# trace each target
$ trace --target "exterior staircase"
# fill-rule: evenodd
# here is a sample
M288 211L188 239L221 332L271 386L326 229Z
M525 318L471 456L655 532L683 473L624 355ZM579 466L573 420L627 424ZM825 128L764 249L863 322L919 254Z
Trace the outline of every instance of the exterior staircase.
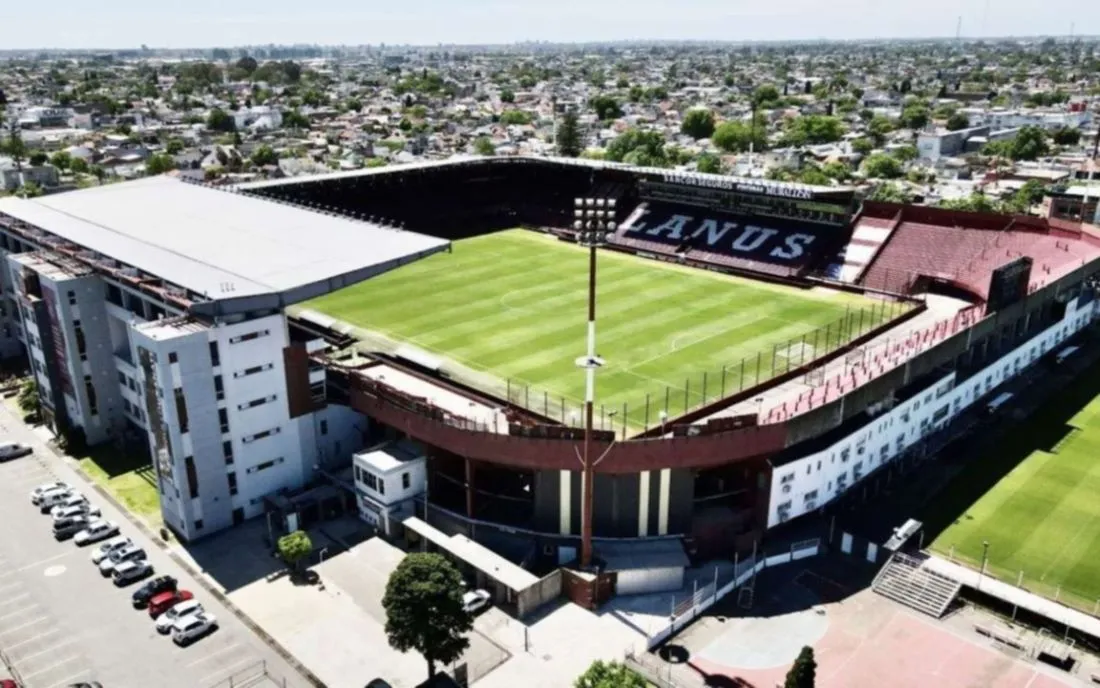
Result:
M923 560L897 551L886 563L878 573L872 585L874 591L888 598L936 618L941 618L961 590L962 584L941 574L922 567Z

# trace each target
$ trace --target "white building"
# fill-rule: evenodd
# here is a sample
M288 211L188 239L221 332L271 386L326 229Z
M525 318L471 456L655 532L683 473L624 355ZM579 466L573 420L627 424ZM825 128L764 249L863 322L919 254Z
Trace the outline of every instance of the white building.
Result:
M390 443L355 454L353 460L354 479L357 493L361 518L386 535L395 535L394 526L404 518L415 514L414 499L425 492L426 484L426 457L414 442L404 441Z
M5 260L0 276L5 296L0 314L0 355L28 354L38 385L45 420L58 434L83 437L90 445L130 437L146 437L155 464L164 522L184 539L193 539L263 513L265 497L311 484L319 470L345 467L363 440L367 420L347 407L325 405L324 370L308 357L322 343L293 341L283 311L286 306L356 282L448 247L447 241L162 177L32 199L0 198L0 252Z

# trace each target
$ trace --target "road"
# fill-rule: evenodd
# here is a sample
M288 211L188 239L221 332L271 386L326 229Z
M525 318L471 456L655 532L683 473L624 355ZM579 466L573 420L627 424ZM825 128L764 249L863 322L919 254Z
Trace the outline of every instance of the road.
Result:
M266 670L270 676L248 683L252 686L280 685L283 678L289 688L304 688L311 685L270 647L205 590L148 537L126 520L125 516L95 493L79 474L46 447L6 406L0 406L0 440L25 442L35 448L34 455L0 464L0 520L5 524L0 542L0 650L27 688L60 688L80 679L101 681L105 688L153 686L160 688L216 688ZM60 479L82 490L107 518L121 524L122 532L144 548L158 575L169 574L179 579L181 588L190 590L219 621L219 630L184 649L156 632L146 612L132 609L130 595L135 586L119 589L101 576L90 560L91 550L77 547L72 541L56 542L52 536L49 516L43 516L29 502L29 493L36 485Z

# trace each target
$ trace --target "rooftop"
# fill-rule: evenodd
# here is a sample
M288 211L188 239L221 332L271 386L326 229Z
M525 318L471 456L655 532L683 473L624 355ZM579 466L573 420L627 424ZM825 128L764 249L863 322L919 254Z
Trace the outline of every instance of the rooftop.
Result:
M31 199L0 198L0 211L73 243L132 266L219 304L217 312L282 307L332 291L448 248L445 240L250 196L184 182L167 175Z

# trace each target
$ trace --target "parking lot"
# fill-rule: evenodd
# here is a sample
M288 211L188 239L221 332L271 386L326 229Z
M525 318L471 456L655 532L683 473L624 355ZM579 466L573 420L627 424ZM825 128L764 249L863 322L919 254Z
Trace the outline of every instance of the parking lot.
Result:
M13 675L27 688L58 688L80 680L98 680L107 688L141 686L172 688L218 688L264 672L287 681L289 687L308 685L296 672L143 534L100 497L58 458L47 453L25 428L13 427L9 419L0 416L0 428L6 438L38 445L34 455L0 464L0 517L6 525L0 543L0 650ZM103 517L121 525L122 533L144 548L158 575L172 575L217 617L219 629L186 648L177 647L170 638L157 633L147 612L133 609L129 597L140 583L117 589L90 561L92 548L78 548L72 541L56 542L52 536L50 519L30 503L29 493L36 485L60 479L78 488L103 510ZM275 685L275 679L256 679L250 686ZM7 677L7 670L0 666L0 677Z

